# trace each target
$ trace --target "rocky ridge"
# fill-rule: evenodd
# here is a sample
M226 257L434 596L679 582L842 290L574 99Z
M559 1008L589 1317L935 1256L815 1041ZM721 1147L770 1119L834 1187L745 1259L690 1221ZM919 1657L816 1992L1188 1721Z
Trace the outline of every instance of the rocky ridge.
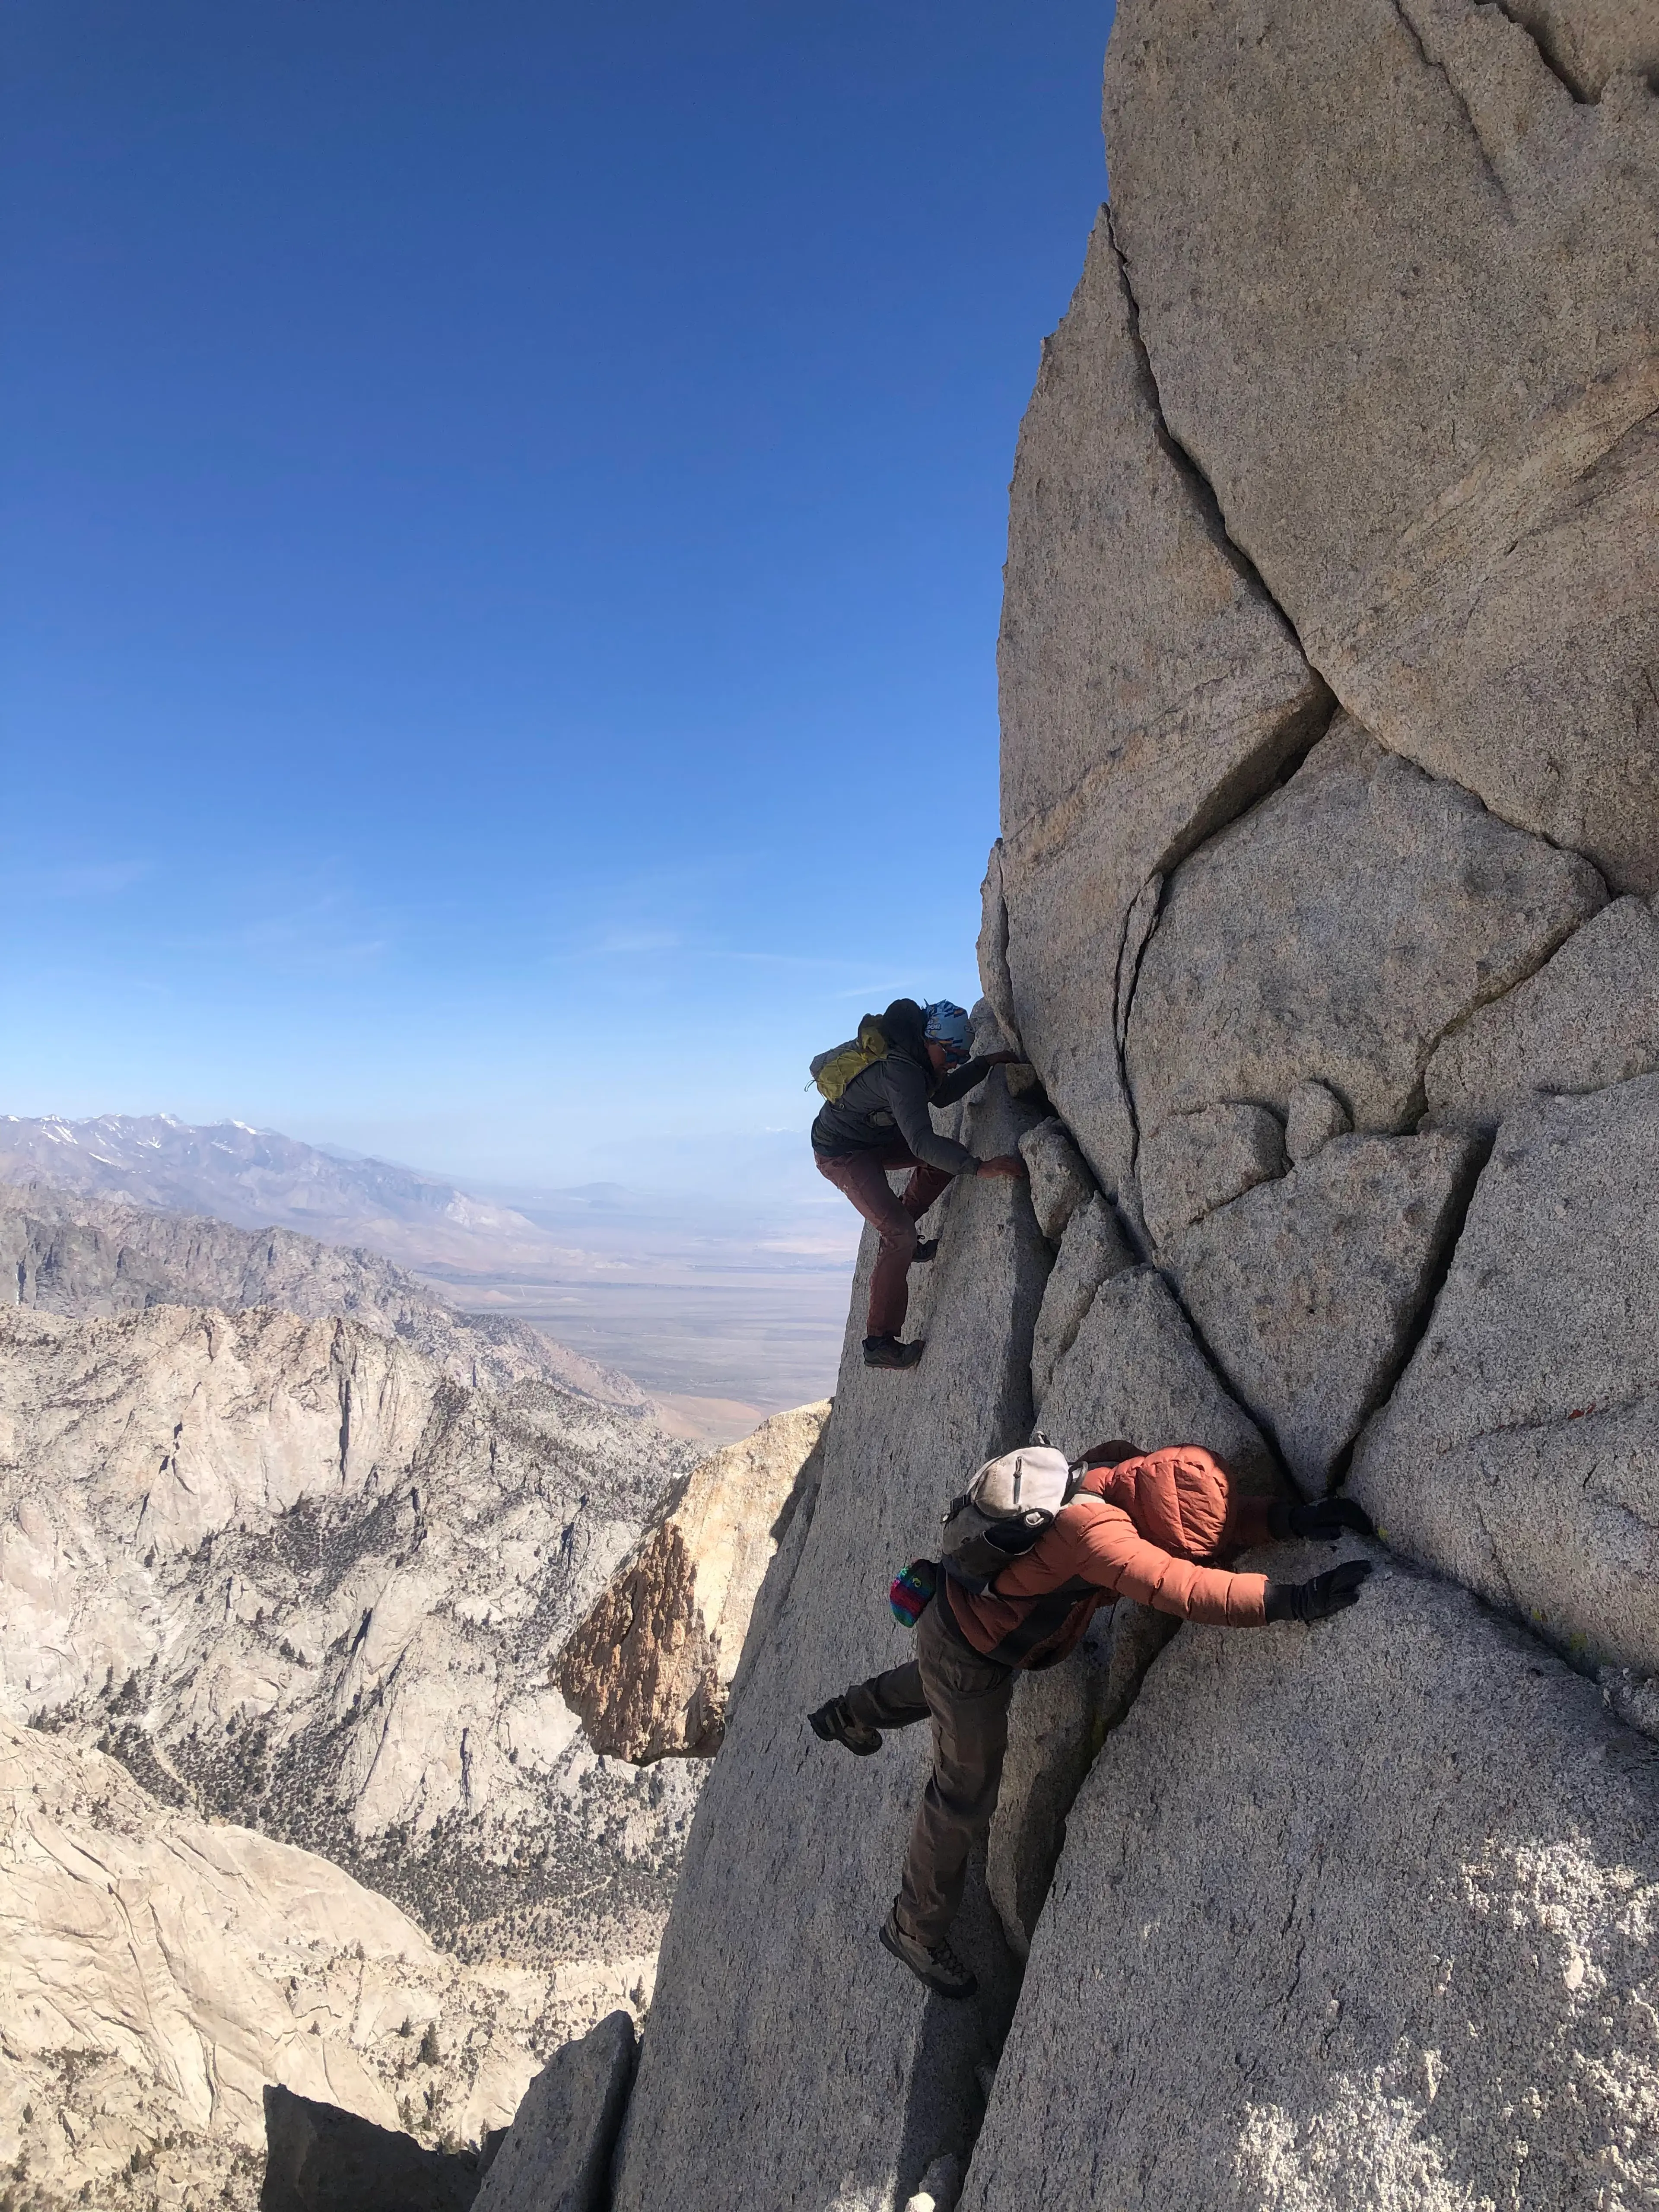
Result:
M1018 1097L1000 1073L958 1121L976 1151L1025 1151L1031 1190L959 1182L928 1220L941 1242L915 1315L928 1352L914 1375L868 1374L857 1356L867 1242L818 1486L769 1570L690 1842L614 2174L617 2212L894 2212L955 2173L974 2212L1022 2206L1629 2212L1655 2199L1652 1942L1659 1778L1650 1236L1658 1214L1652 915L1659 854L1658 447L1659 101L1644 13L1595 1L1354 0L1278 17L1185 0L1120 0L1104 98L1113 188L1069 315L1046 349L1015 467L1002 640L1003 824L984 885L983 1011L1036 1071ZM1080 1663L1020 1685L1005 1796L959 1931L981 1984L972 2004L931 2003L874 1945L927 1752L904 1736L854 1762L811 1741L805 1710L897 1652L881 1595L968 1467L1040 1420L1057 1444L1202 1438L1256 1484L1354 1488L1383 1532L1361 1606L1316 1629L1178 1630L1121 1605ZM1292 1578L1334 1555L1276 1554Z
M280 1226L246 1230L210 1216L158 1211L33 1182L0 1184L0 1300L78 1318L99 1317L162 1304L215 1305L229 1313L268 1305L313 1320L343 1316L422 1352L460 1383L499 1390L528 1381L549 1382L641 1419L651 1418L652 1402L629 1377L595 1364L527 1324L501 1316L456 1313L412 1274L366 1247L339 1247Z
M231 1824L210 1823L155 1803L118 1764L90 1749L0 1718L0 2158L15 2203L125 2206L231 2203L252 2212L264 2159L264 2087L272 2081L434 2142L472 2139L509 2120L532 2073L551 1992L548 1975L520 1968L468 1966L442 1954L397 1907L318 1857Z

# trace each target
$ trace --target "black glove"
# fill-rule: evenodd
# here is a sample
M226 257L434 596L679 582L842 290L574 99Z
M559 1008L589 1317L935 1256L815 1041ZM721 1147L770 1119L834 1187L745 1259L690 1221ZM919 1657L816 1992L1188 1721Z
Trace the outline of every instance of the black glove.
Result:
M1299 1583L1268 1583L1264 1617L1269 1621L1294 1620L1308 1625L1333 1615L1357 1603L1364 1583L1373 1570L1372 1561L1357 1559L1346 1561L1324 1574Z
M1328 1498L1308 1503L1274 1505L1269 1519L1273 1535L1334 1541L1346 1530L1365 1537L1374 1537L1376 1532L1367 1513L1354 1501L1342 1498Z

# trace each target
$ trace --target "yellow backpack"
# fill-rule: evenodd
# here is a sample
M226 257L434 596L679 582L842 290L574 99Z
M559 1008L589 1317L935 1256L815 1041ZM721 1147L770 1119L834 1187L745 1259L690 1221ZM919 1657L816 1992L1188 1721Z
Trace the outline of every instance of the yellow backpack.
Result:
M827 1101L834 1103L839 1100L854 1079L888 1054L888 1041L876 1018L868 1014L860 1020L857 1037L815 1056L810 1064L809 1087L813 1082Z

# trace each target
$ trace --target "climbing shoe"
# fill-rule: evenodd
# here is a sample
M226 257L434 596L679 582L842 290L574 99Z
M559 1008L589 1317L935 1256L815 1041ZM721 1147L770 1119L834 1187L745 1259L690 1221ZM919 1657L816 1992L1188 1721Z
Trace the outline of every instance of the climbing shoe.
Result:
M976 1978L956 1954L946 1937L930 1949L900 1929L894 1907L880 1929L880 1942L890 1953L907 1966L931 1990L946 1999L957 2000L971 1997L977 1990Z
M939 1248L939 1240L935 1237L918 1241L914 1253L911 1264L924 1264L932 1261L936 1257Z
M913 1367L920 1361L924 1347L923 1340L918 1340L904 1344L890 1335L866 1338L863 1344L864 1364L868 1368L889 1370L906 1370Z
M857 1756L868 1756L881 1749L882 1738L878 1730L856 1720L843 1695L831 1699L808 1716L810 1726L821 1741L838 1742Z

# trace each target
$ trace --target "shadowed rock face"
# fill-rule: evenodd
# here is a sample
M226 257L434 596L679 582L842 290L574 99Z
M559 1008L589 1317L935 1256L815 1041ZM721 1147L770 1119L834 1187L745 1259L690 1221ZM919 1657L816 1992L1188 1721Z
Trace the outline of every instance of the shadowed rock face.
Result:
M773 1416L746 1438L702 1461L568 1641L558 1662L558 1686L599 1753L639 1764L669 1756L714 1757L723 1740L727 1697L754 1602L794 1500L817 1477L807 1464L819 1447L830 1406L828 1401Z
M628 2098L635 2058L635 2035L631 2016L620 2011L599 2022L584 2039L565 2045L532 2083L477 2197L478 2212L602 2212L606 2201L610 2159Z

